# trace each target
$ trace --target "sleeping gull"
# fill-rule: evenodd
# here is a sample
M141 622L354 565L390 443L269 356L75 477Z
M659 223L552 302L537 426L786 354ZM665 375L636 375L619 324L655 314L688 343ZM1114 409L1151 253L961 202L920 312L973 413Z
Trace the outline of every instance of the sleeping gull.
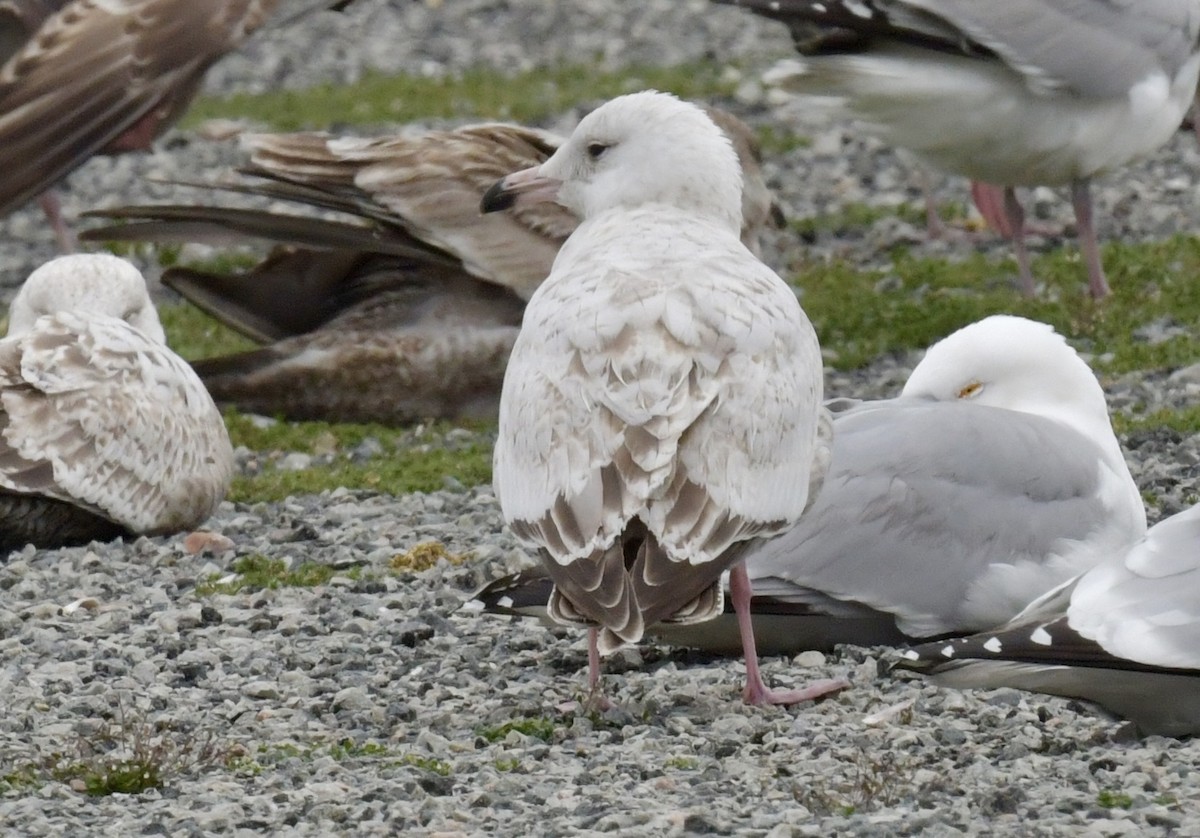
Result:
M648 91L616 98L591 113L546 163L503 177L482 199L485 213L533 201L557 201L583 219L558 254L550 275L531 298L505 375L494 460L494 488L506 521L521 540L537 550L555 585L548 611L557 621L589 625L589 684L598 688L599 655L641 639L647 627L662 621L695 622L714 618L723 608L722 571L731 569L731 595L745 642L748 703L795 703L844 687L845 681L827 681L803 690L773 692L761 680L749 614L750 584L740 560L754 539L781 533L799 517L822 479L828 459L829 423L821 404L822 368L816 336L790 288L741 244L741 173L729 141L702 110L666 94Z
M1129 550L1113 552L1106 561L1037 600L1004 627L973 636L909 649L899 666L934 674L936 683L963 688L1012 687L1093 701L1114 713L1134 721L1143 733L1179 736L1200 734L1200 508L1200 504L1159 522Z
M113 256L93 254L60 257L36 269L24 283L10 307L8 336L0 341L0 537L0 550L16 549L29 542L48 548L132 534L168 534L193 528L209 517L226 493L233 476L233 452L219 411L188 365L166 347L164 334L140 273L130 264Z
M184 113L209 67L264 24L280 0L103 0L5 0L0 3L0 146L5 152L5 176L0 182L0 217L36 196L48 195L42 202L63 247L73 249L56 201L47 191L95 154L144 150ZM335 9L347 3L325 3Z
M898 398L857 403L834 414L834 452L827 477L813 505L789 532L748 549L745 565L757 593L752 606L760 647L775 654L830 648L839 643L890 644L990 628L1012 617L1031 599L1137 540L1145 531L1145 512L1109 421L1104 394L1092 371L1050 326L1013 316L993 316L959 330L930 348ZM546 584L525 573L517 579L499 580L477 595L488 610L534 614L546 603ZM738 638L729 615L701 625L663 625L653 632L661 640L728 653L737 650Z
M479 202L487 188L508 172L541 164L561 143L563 138L525 126L492 123L375 138L334 137L311 133L250 136L251 162L236 182L212 185L305 207L317 206L346 214L346 221L280 211L192 205L114 208L89 214L129 222L84 232L84 240L231 243L260 238L279 245L269 257L245 274L228 276L179 267L167 269L162 282L264 347L193 363L215 400L246 411L291 418L400 423L429 418L495 417L506 363L528 298L547 275L560 246L579 221L566 209L552 202L515 207L511 212L479 215ZM749 127L730 114L711 107L707 112L733 141L744 171L742 239L753 251L765 226L780 219L759 167L759 151Z
M839 97L854 114L872 124L885 141L910 150L930 166L1004 188L1004 210L1013 234L1023 290L1033 294L1034 285L1023 237L1023 212L1014 190L1016 186L1069 185L1092 296L1104 297L1109 291L1097 245L1089 181L1154 151L1170 140L1195 96L1200 67L1200 0L1144 0L1140 2L1016 0L995 3L958 0L719 0L789 24L802 58L772 72L773 80L795 92ZM987 185L979 186L976 197L991 195Z

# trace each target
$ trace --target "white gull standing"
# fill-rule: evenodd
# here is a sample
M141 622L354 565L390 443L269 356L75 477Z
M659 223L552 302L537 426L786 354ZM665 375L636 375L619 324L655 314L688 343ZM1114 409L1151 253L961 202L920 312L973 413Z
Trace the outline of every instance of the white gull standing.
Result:
M990 628L1011 618L1035 597L1134 543L1146 530L1144 506L1111 427L1103 391L1090 368L1051 326L1019 317L993 316L965 327L929 348L898 398L852 403L834 413L834 445L829 471L813 505L790 531L748 549L745 565L756 592L751 608L759 648L769 654L830 649L839 643L893 644ZM533 573L495 582L477 595L486 610L537 615L546 602L546 587ZM729 614L699 625L661 625L650 632L658 639L730 654L739 647L737 630Z
M106 254L64 256L39 267L25 282L10 306L8 336L0 341L0 549L9 550L31 543L46 548L134 534L167 534L193 528L209 517L226 493L233 476L233 451L219 412L193 370L165 345L165 336L139 270L123 260Z
M731 568L731 595L743 630L748 703L796 703L846 686L844 681L826 681L803 690L773 692L761 680L749 616L750 583L739 560L755 539L782 533L799 518L823 478L829 455L829 420L821 404L822 366L816 335L789 287L740 242L742 174L730 142L702 110L664 93L649 91L616 98L585 117L568 140L544 164L506 176L483 197L484 212L523 202L556 200L583 219L557 255L551 273L530 299L503 383L493 483L505 519L518 537L538 551L554 585L548 611L556 621L588 625L590 685L598 688L599 655L640 640L648 627L662 621L693 622L711 619L723 611L722 572Z
M1105 562L1033 602L1009 624L993 631L943 643L925 644L907 652L901 666L933 674L937 683L962 688L1012 687L1093 701L1113 712L1134 721L1143 733L1179 736L1200 734L1200 508L1200 504L1157 523L1133 548L1110 555Z
M775 80L794 92L840 97L852 113L872 124L885 141L908 149L934 168L1004 187L1003 209L1013 236L1024 291L1032 294L1034 285L1023 237L1023 212L1014 190L1016 186L1069 185L1092 296L1104 297L1109 291L1097 245L1089 181L1154 151L1170 140L1195 96L1200 67L1200 0L1004 0L718 0L788 23L803 59L774 73ZM986 214L991 189L978 185L974 192Z

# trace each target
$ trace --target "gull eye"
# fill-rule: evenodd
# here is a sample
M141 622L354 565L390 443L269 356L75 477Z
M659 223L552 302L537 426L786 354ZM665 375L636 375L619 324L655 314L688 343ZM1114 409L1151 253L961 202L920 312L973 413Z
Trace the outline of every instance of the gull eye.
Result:
M595 142L588 144L586 149L588 156L593 160L598 160L608 150L609 146L608 144Z
M957 398L962 399L971 398L981 391L983 386L981 382L974 381L961 388L957 395Z

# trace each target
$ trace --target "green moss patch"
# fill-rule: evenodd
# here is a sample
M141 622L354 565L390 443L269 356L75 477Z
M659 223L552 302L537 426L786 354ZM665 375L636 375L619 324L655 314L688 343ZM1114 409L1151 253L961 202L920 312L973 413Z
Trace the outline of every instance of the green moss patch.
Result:
M731 93L736 85L715 62L667 67L639 67L604 73L587 64L537 69L509 76L484 68L444 77L368 74L355 85L322 85L304 90L235 95L227 98L198 98L183 122L183 128L192 128L209 118L246 119L278 131L323 129L336 124L366 126L434 119L500 119L526 123L539 122L585 103L596 103L626 93L649 88L672 92L684 98L710 98Z
M1134 245L1110 244L1103 254L1114 294L1100 303L1087 296L1085 273L1073 249L1059 249L1034 260L1034 275L1047 286L1037 298L1022 297L1014 287L1015 265L1010 261L997 262L976 254L960 261L911 257L902 251L896 253L894 271L865 271L842 262L802 265L790 277L803 290L802 303L817 329L829 364L842 369L856 368L883 354L926 347L957 329L994 313L1018 314L1051 323L1079 349L1089 354L1094 367L1114 372L1175 367L1200 359L1200 288L1200 240L1179 236L1165 241ZM1182 326L1170 338L1157 343L1141 335L1142 327L1158 321Z

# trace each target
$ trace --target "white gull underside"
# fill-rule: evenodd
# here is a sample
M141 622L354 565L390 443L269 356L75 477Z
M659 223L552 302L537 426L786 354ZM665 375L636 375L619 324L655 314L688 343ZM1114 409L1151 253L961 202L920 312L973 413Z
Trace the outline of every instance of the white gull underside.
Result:
M978 180L1017 186L1060 184L1101 174L1156 151L1175 132L1194 97L1200 70L1200 56L1192 55L1173 75L1164 70L1152 71L1119 96L1081 96L1068 91L1041 91L1030 88L1027 78L1000 62L894 45L865 54L830 55L780 62L768 79L793 92L841 96L848 111L866 121L884 141L908 149L931 166Z
M1111 560L1082 576L1071 593L1067 614L1069 625L1082 636L1094 641L1114 656L1148 665L1200 670L1200 506L1195 506L1157 524L1120 560Z
M941 684L962 688L1014 687L1089 700L1137 723L1142 732L1176 736L1200 733L1200 504L1155 525L1133 548L1111 552L1100 565L1038 598L1007 625L988 632L950 642L939 652L932 643L907 652L901 665L927 671Z

